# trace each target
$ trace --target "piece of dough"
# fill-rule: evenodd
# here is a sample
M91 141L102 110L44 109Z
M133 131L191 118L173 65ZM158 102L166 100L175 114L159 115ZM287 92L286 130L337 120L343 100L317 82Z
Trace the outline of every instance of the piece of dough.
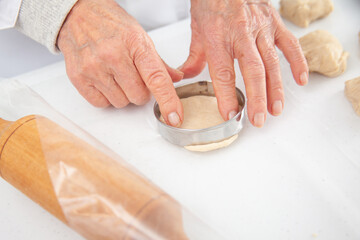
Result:
M182 103L184 111L184 119L182 124L179 128L188 129L197 129L206 128L218 125L224 122L224 120L220 114L218 107L217 101L216 97L210 96L205 96L199 95L180 99Z
M326 76L330 77L334 77L338 76L343 73L346 69L347 63L348 53L344 51L342 46L340 42L333 35L328 32L324 30L317 30L306 35L300 38L299 41L308 64L310 72L317 72Z
M183 147L186 149L191 151L202 152L206 152L218 149L223 148L228 146L236 140L238 136L238 134L235 135L222 141L213 143L197 145L190 145Z
M210 96L206 96L198 95L180 99L183 105L184 113L184 119L182 124L179 128L188 129L199 129L211 127L218 125L224 122L224 120L220 114L218 107L217 101L216 97ZM218 142L210 143L206 144L194 145L185 146L186 149L192 151L204 152L226 147L236 140L238 135L236 135ZM165 122L161 116L160 121Z
M312 22L320 18L326 17L328 15L332 12L334 8L333 4L331 0L280 0L280 14L285 18L297 25L301 27L307 27Z
M356 113L360 116L360 77L357 77L357 78L350 80L346 81L345 84L345 94L348 100L351 102L354 109Z

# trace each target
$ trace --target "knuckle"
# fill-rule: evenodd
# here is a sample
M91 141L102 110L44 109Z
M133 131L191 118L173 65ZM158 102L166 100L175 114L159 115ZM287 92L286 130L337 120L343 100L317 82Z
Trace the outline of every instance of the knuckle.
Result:
M105 97L97 95L93 95L95 96L92 96L87 99L89 103L96 107L101 108L105 108L111 105L110 104L110 103Z
M168 105L172 105L174 101L174 95L176 96L175 90L170 88L169 89L169 85L165 84L166 79L166 75L163 71L159 70L156 70L151 73L148 77L147 81L147 85L154 95L159 104L163 106Z
M173 104L173 97L172 95L167 93L168 94L165 94L161 95L159 102L159 104L160 104L162 108L167 108L167 106L172 106Z
M203 53L199 51L200 50L190 49L189 55L188 59L196 59Z
M164 109L169 107L174 106L174 105L176 101L177 96L175 92L176 91L171 91L167 90L169 91L163 91L155 93L154 92L154 96L157 102L159 103L160 107Z
M112 104L114 107L119 109L125 107L130 103L127 99L122 99L124 100L118 101Z
M250 80L251 87L250 91L253 96L262 95L260 96L265 95L266 87L266 81L265 77L256 77L256 75L251 79Z
M133 46L143 42L145 38L145 34L141 31L130 31L127 36L127 39L126 39L129 46Z
M265 84L266 79L266 75L263 73L258 72L254 72L250 74L246 76L245 75L245 80L249 81L255 87L259 88L264 86Z
M115 95L114 84L114 78L110 77L102 77L96 81L100 85L101 85L103 91L110 94L111 96Z
M147 79L147 83L151 88L156 89L163 89L164 83L165 82L167 77L165 73L161 70L156 70L154 71L153 71L149 74Z
M119 91L113 89L109 89L110 90L106 93L107 95L105 96L109 98L107 99L110 99L111 106L112 105L116 108L122 108L128 105L129 103L129 101L123 92L119 92Z
M264 70L264 67L261 61L260 62L257 58L251 57L246 60L246 65L247 65L249 69L253 70L257 70L259 71Z
M303 55L301 54L293 54L292 58L289 59L290 63L292 66L300 64L304 66L307 66L307 61Z
M290 51L295 52L302 52L301 50L301 46L299 40L294 36L290 33L289 34L284 36L285 40L285 42L284 47L289 49Z
M151 96L149 92L145 92L141 94L140 94L132 99L131 102L137 105L143 105L147 103L150 99L150 95Z
M264 55L263 59L268 65L273 66L277 66L279 63L280 62L279 57L274 48L269 47L269 48L266 49Z
M216 70L215 71L215 78L218 84L227 86L232 85L233 85L235 78L235 74L232 68L224 67Z
M103 108L107 107L111 105L107 98L99 92L96 88L92 86L87 86L89 87L84 88L79 91L90 104L96 107Z
M151 39L147 36L146 32L140 31L134 31L130 33L129 33L127 37L126 43L130 51L131 56L133 56L133 59L138 58L145 55L148 49L152 48L152 43Z
M235 29L241 29L243 31L249 31L249 28L247 26L249 25L249 21L247 17L242 15L241 15L237 17L231 22L234 24L232 24Z
M267 102L266 97L265 95L254 95L248 98L248 100L249 104L258 105L263 105L265 106Z
M264 80L265 78L265 70L264 65L260 62L256 60L250 60L246 62L247 69L246 67L246 72L245 76L250 80Z
M298 49L300 46L299 40L294 36L290 33L288 33L285 37L289 38L287 40L288 45Z
M218 102L224 106L236 106L238 105L238 101L236 96L235 87L234 89L228 90L230 91L222 92L221 94L217 94Z
M270 89L271 94L274 95L282 95L280 96L284 95L284 91L282 87L283 86L272 86Z
M276 88L280 88L282 89L283 87L282 80L280 72L278 73L280 74L275 74L273 73L267 74L267 88L271 90Z

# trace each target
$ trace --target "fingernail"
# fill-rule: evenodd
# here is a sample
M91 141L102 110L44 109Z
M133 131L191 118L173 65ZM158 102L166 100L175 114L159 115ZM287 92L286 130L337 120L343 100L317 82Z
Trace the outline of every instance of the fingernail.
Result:
M181 79L183 79L184 75L185 74L181 71L177 69L175 69L176 72L180 77L181 75Z
M180 70L184 65L183 63L181 66L177 67L177 70Z
M255 126L260 128L263 127L265 120L265 114L263 113L256 113L254 117L254 124Z
M233 110L234 111L231 111L228 115L228 120L232 119L234 117L237 115L237 112Z
M281 114L283 109L282 106L282 101L278 100L276 101L272 104L272 111L273 115L279 115Z
M173 112L168 115L168 120L172 126L177 127L178 127L180 123L180 119L178 114L175 112Z
M183 76L185 74L183 72L177 69L174 69L178 74Z
M308 77L307 72L303 72L300 77L300 81L302 85L306 85L308 82Z

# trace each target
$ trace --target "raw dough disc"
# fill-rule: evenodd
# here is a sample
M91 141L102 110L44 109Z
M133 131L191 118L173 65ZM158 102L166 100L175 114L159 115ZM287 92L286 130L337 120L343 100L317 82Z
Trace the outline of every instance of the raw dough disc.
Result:
M297 25L301 27L308 27L309 24L317 19L325 17L332 12L334 8L333 4L331 0L280 0L280 14L285 18Z
M199 95L180 99L183 105L184 113L184 119L182 124L179 128L188 129L201 129L215 126L225 122L221 115L219 111L216 97ZM238 135L236 135L218 142L211 143L198 145L193 145L185 146L185 148L191 151L198 151L203 152L210 151L226 147L236 140ZM165 122L161 116L160 121Z
M228 146L234 142L237 139L238 135L239 134L237 134L233 136L224 140L223 141L206 144L198 145L190 145L183 147L186 149L192 151L202 152L206 152L219 149L222 148L224 148Z
M347 60L349 54L343 50L341 43L330 33L324 30L317 30L306 35L300 38L299 41L308 64L310 72L317 72L326 76L331 77L335 77L340 75L346 70Z
M356 113L360 116L360 77L357 77L357 78L350 80L346 81L345 84L345 94L348 100L351 102L354 109Z
M224 122L224 120L220 114L218 108L217 101L216 97L199 95L180 99L182 103L184 111L184 119L182 124L179 128L188 129L199 129L206 128L218 125Z

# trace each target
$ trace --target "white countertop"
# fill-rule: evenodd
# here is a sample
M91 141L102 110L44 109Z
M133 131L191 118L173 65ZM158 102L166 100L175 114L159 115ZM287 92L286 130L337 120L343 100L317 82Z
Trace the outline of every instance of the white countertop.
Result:
M142 107L131 106L121 110L93 108L79 95L67 79L63 61L15 78L29 85L57 110L94 136L136 167L152 181L169 193L202 219L229 239L360 239L360 120L343 94L344 81L360 75L360 54L358 34L360 23L358 16L360 2L356 0L340 1L335 2L335 11L328 17L312 24L305 30L286 22L287 26L299 37L315 29L326 29L335 35L350 54L347 71L339 77L331 79L311 73L309 85L300 89L292 80L290 70L282 56L281 62L286 98L285 108L282 116L275 118L269 116L264 128L258 130L247 123L235 144L225 149L203 154L189 152L163 140L156 131L151 111L152 103ZM70 239L83 239L4 181L0 179L0 225L1 239L11 240L24 239ZM177 67L186 59L190 40L189 21L187 20L150 32L161 57L172 66ZM190 81L210 79L205 70L201 75ZM237 87L244 89L241 77L237 69Z

